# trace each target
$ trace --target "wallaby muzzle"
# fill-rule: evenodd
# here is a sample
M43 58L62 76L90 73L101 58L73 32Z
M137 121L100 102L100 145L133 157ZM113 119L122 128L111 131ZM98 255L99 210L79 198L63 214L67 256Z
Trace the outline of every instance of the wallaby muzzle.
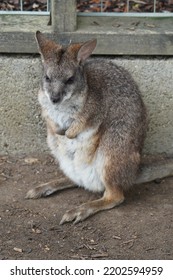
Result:
M51 100L53 104L59 103L61 101L61 97L59 96L56 97L52 96L51 95L50 100Z

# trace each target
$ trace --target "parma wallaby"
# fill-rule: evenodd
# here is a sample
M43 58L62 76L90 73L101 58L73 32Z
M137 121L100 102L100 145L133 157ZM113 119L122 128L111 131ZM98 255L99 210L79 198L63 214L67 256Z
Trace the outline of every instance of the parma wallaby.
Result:
M60 224L71 221L76 223L85 219L96 212L112 208L120 204L124 201L124 191L128 190L133 184L138 183L152 179L156 179L152 175L148 177L140 173L140 165L141 155L147 128L147 123L146 110L139 91L138 87L128 72L107 59L94 59L88 60L88 58L96 47L96 40L62 46L46 38L41 32L37 31L36 37L43 64L43 77L41 86L38 97L42 110L43 116L47 124L47 139L48 145L53 155L58 162L61 169L67 177L61 180L42 185L34 189L30 190L27 194L27 198L36 198L49 195L56 191L71 187L77 185L94 192L100 192L104 195L99 199L87 202L66 212L61 220Z

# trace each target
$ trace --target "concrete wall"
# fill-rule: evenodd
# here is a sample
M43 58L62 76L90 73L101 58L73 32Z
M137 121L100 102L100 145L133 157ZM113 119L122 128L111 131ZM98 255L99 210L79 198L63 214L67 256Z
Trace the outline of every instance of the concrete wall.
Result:
M0 136L0 154L4 154L9 153L13 154L20 153L43 152L47 151L45 127L41 119L39 105L38 107L37 96L41 74L41 65L39 57L29 56L12 56L0 55ZM173 154L173 58L135 58L121 57L113 59L115 62L129 70L139 86L148 110L150 123L144 151L146 153L155 154L162 153Z

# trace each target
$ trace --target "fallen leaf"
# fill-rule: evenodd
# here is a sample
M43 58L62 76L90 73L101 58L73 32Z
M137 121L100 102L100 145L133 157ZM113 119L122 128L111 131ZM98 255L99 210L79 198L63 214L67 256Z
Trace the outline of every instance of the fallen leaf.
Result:
M38 158L35 158L29 157L24 159L25 163L29 164L33 164L38 163Z
M21 248L15 247L12 249L17 252L22 253L23 251Z

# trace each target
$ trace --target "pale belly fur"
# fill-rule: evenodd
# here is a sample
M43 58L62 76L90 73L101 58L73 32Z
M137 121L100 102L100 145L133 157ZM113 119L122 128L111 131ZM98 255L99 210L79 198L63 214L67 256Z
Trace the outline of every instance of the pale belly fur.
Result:
M60 167L67 176L77 185L94 192L99 192L104 191L104 186L102 177L103 175L103 170L104 158L102 152L98 149L94 154L91 152L92 142L92 138L95 134L97 129L90 128L79 134L76 138L72 139L68 139L66 136L62 136L55 134L48 133L47 138L48 145L52 153L55 158L59 163ZM52 105L47 93L41 90L39 92L39 102L42 107L44 114L48 116L56 124L57 122L60 127L65 129L70 125L73 105L72 101L69 101L69 106L67 101L62 104L58 106L58 109ZM75 99L75 106L77 102L78 107L82 101L79 97L77 101Z
M88 153L90 149L90 140L94 131L91 129L81 133L77 138L73 139L69 139L65 136L55 135L48 134L47 140L49 148L51 149L53 155L59 163L60 167L67 176L77 185L85 188L90 191L97 192L101 192L105 189L102 178L103 170L104 158L101 151L97 150L93 157Z

